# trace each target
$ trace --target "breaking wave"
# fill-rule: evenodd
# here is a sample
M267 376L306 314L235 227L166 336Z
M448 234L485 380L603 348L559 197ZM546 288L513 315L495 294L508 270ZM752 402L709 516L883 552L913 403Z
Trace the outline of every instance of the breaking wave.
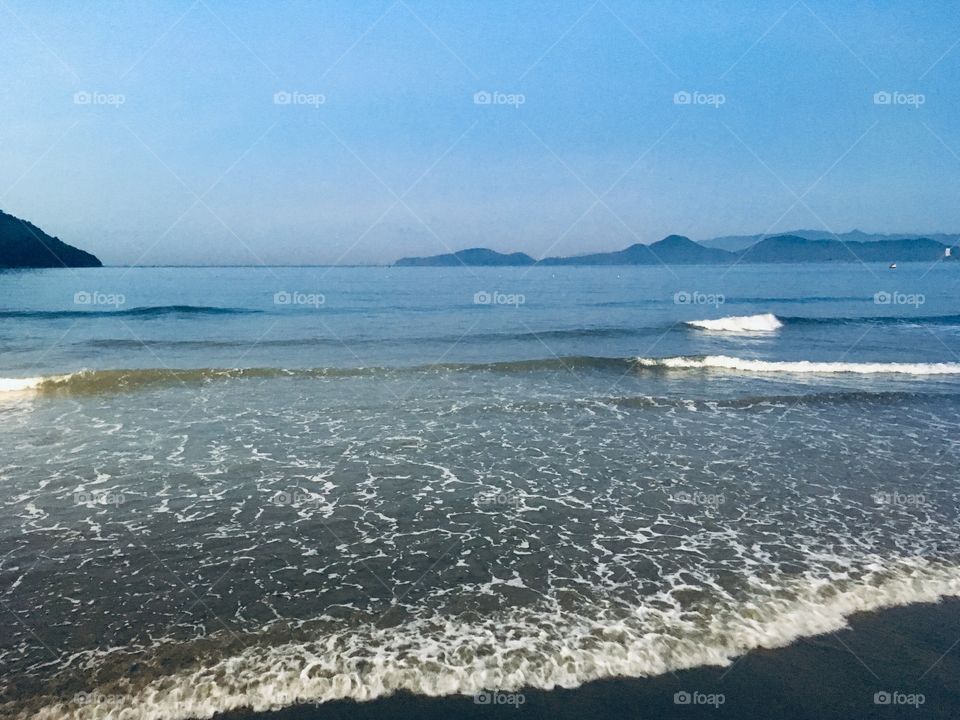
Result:
M688 321L686 325L700 329L717 332L749 333L764 332L772 332L781 328L783 324L776 316L770 313L745 316L731 316L713 320L700 320Z
M867 324L872 325L908 325L912 326L927 325L960 325L960 315L916 316L858 316L826 317L778 316L771 313L762 313L753 315L731 316L715 319L692 320L684 323L687 327L717 332L744 333L773 332L787 326L835 326Z
M23 392L37 389L45 380L43 377L31 377L29 378L0 378L0 392Z
M384 377L429 373L483 372L503 374L561 371L625 373L633 369L684 370L724 370L750 373L853 374L960 375L960 363L952 362L930 363L781 361L753 359L719 355L652 358L617 358L578 356L483 363L440 363L428 365L388 367L382 366L354 367L295 368L254 367L250 368L126 369L82 370L67 374L21 378L0 378L0 393L85 394L132 391L144 388L196 384L235 379Z
M953 362L931 363L865 362L823 362L803 360L799 361L777 361L741 358L721 355L685 356L658 358L637 358L636 362L641 367L665 369L711 369L758 373L835 374L835 373L868 374L944 375L960 374L960 363Z
M72 393L83 394L126 391L155 386L196 384L220 380L252 378L284 378L383 377L391 375L436 372L480 372L513 373L566 370L627 371L633 365L630 359L581 356L482 363L449 363L396 367L371 366L365 367L283 368L264 367L256 368L126 369L82 370L67 374L26 378L0 378L0 392L36 391L42 394Z
M50 720L123 717L132 720L174 720L212 717L218 713L245 708L263 712L293 705L347 699L367 701L405 691L428 696L474 694L493 689L510 692L526 689L575 688L589 681L616 676L643 677L705 665L727 666L738 656L757 648L779 648L801 638L843 629L852 614L960 595L960 568L917 559L903 559L884 567L875 563L859 581L844 585L802 575L771 593L767 583L757 580L757 596L744 601L683 613L645 604L626 612L596 606L588 613L519 611L473 622L435 616L396 627L365 626L322 634L311 641L272 645L251 645L239 653L179 674L158 677L136 688L126 680L81 695L82 699L54 702L22 712L18 717Z

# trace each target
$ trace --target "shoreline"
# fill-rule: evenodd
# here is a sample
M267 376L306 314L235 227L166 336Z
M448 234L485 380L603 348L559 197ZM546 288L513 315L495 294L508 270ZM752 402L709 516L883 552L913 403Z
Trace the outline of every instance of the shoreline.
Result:
M936 603L915 604L852 616L846 629L833 633L803 638L781 649L754 649L726 667L700 667L648 678L613 678L590 682L573 689L536 690L527 688L516 694L501 693L496 704L478 704L472 696L425 697L404 692L367 702L344 700L319 704L302 704L264 713L244 710L215 714L216 720L409 720L530 718L584 720L612 718L648 718L658 720L701 718L776 718L780 720L857 720L861 718L960 718L960 599L952 598ZM675 703L675 693L687 694L691 704ZM887 693L888 705L875 702L875 693Z

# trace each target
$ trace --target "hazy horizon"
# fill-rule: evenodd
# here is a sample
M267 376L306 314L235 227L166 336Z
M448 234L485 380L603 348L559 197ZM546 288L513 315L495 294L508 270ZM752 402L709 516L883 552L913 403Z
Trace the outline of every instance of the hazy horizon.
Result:
M759 6L654 3L641 6L608 0L498 7L426 2L296 3L261 8L200 0L89 7L76 1L46 7L19 1L0 4L0 54L8 82L7 101L0 106L0 208L116 265L274 265L389 264L399 258L481 247L542 257L612 250L677 234L696 240L809 228L834 232L949 233L960 227L955 187L960 165L955 77L960 59L955 31L959 8L946 4L842 7L802 0Z

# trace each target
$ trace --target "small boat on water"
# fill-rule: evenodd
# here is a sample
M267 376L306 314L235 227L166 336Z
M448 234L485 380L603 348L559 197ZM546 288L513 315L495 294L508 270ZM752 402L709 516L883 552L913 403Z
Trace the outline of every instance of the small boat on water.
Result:
M897 267L896 263L892 263L889 265L889 269L896 269Z

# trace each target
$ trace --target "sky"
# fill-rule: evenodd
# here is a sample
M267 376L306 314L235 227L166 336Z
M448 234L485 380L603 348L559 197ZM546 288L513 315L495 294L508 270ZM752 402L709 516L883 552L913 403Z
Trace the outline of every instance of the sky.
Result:
M689 1L579 0L562 1L365 0L296 2L0 0L0 207L113 264L367 264L479 246L544 256L611 250L677 233L695 239L806 228L842 232L959 232L960 223L960 4L943 2Z

